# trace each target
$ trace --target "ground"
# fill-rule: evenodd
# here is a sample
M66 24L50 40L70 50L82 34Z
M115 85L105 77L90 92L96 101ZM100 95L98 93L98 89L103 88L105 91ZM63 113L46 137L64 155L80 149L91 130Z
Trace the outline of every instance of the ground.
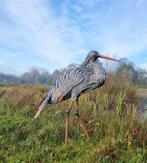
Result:
M48 86L44 85L1 85L0 89L0 160L3 162L78 162L84 163L107 162L145 162L147 159L147 121L142 117L138 115L138 94L146 97L146 90L141 89L137 92L136 87L127 84L122 86L119 82L114 82L109 80L104 87L101 88L82 96L80 99L80 104L82 117L89 132L91 137L91 142L87 141L82 131L77 128L77 120L74 115L76 111L75 104L71 114L69 134L70 137L68 146L65 147L64 141L66 109L68 101L57 105L47 106L38 119L33 118L37 110L40 100L47 94Z

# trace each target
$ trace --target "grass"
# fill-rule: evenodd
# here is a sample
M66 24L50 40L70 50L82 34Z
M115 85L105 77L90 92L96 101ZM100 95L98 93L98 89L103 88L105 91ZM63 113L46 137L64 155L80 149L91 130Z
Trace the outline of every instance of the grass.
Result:
M82 131L77 128L77 120L74 114L76 111L75 104L74 106L71 115L69 134L70 137L69 144L66 148L64 144L65 120L66 116L65 111L67 107L67 102L56 105L47 106L43 113L42 113L38 119L34 120L33 117L37 110L38 105L41 99L43 98L47 91L47 85L23 85L5 86L1 85L0 90L6 90L0 98L0 158L1 162L70 162L92 163L99 162L146 162L147 158L147 122L138 116L138 108L136 92L136 88L127 84L121 84L121 82L114 81L110 78L106 84L101 88L80 97L81 114L90 134L91 138L90 142L87 141Z

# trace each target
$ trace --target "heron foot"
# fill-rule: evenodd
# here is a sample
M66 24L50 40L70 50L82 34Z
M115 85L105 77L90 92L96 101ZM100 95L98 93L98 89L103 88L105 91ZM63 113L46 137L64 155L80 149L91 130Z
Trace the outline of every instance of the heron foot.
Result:
M65 146L67 146L68 142L68 138L69 124L69 115L72 108L73 102L73 100L66 111L66 115L67 113L66 117L65 130Z
M87 137L88 140L90 140L90 137L88 132L83 122L81 117L78 112L74 114L78 117L78 124L81 129L83 129L84 132L86 137Z

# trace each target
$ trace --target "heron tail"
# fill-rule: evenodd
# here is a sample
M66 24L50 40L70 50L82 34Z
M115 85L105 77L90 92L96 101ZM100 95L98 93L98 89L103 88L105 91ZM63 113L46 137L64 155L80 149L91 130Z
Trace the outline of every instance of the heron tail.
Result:
M38 110L34 117L36 119L40 114L49 101L50 97L48 96L46 96L41 102Z

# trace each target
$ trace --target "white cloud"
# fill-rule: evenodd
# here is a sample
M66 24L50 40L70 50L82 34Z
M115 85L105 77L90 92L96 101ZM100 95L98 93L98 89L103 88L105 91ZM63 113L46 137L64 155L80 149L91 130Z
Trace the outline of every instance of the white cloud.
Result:
M52 8L48 2L48 7L45 6L47 2L46 1L32 0L33 1L28 0L22 1L24 0L6 0L5 5L5 10L9 17L14 23L15 28L8 29L4 29L0 28L2 32L9 33L4 36L6 40L10 39L9 45L7 42L7 47L9 46L13 48L25 48L38 55L44 56L48 58L49 62L61 66L67 65L70 61L75 55L78 48L79 50L82 43L82 39L81 34L77 26L73 25L68 20L68 16L63 14L58 17L55 16ZM13 41L17 43L14 45ZM49 68L52 69L52 67Z
M110 54L115 54L119 57L132 57L135 53L135 55L140 52L147 49L147 17L145 17L146 13L147 3L145 0L132 0L126 3L123 1L117 1L115 0L108 4L106 0L93 0L91 1L77 1L74 5L69 1L69 5L71 9L73 9L75 13L77 13L76 21L78 21L80 27L83 28L82 35L85 41L85 46L90 44L92 48L96 48ZM84 30L86 27L86 31Z
M51 70L64 66L80 58L84 59L83 53L85 56L88 50L95 49L102 51L109 54L115 54L121 57L129 57L142 51L147 49L147 17L145 17L146 13L147 2L144 0L132 0L126 3L123 0L119 1L115 0L108 4L106 0L95 0L77 1L73 2L69 0L62 1L62 6L59 6L60 12L56 16L57 8L50 3L52 1L42 0L4 0L0 8L2 10L7 20L0 21L0 52L5 51L5 54L1 53L0 56L5 55L11 56L20 55L27 55L29 59L29 53L35 54L37 56L41 56L47 59L49 64L47 69ZM26 50L28 53L23 54ZM15 50L20 51L15 53Z
M143 63L139 65L139 67L144 69L147 70L147 63Z
M16 70L4 61L2 60L0 60L0 73L13 74L19 74L21 73L17 70Z

